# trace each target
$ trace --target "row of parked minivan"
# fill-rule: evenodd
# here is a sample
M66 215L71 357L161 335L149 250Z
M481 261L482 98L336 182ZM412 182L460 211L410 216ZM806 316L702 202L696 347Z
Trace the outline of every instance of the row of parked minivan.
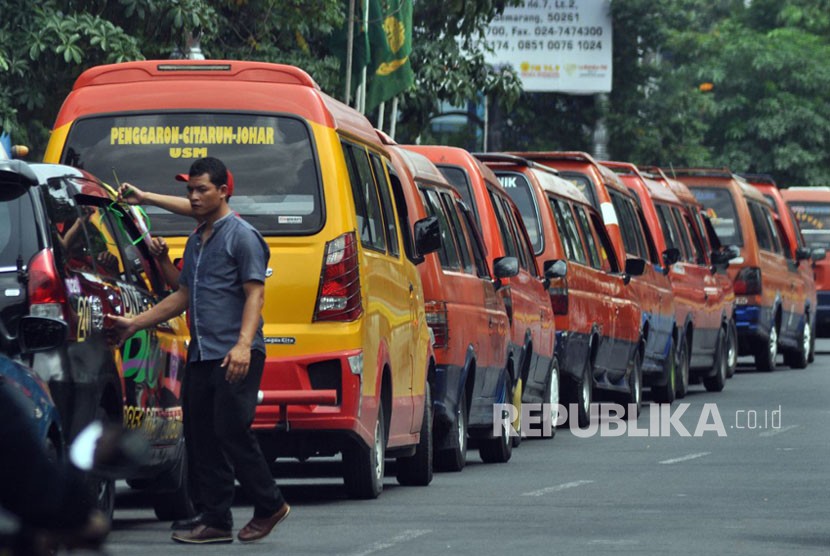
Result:
M803 368L812 357L817 306L811 266L824 252L806 249L796 227L786 227L759 191L727 170L664 170L619 162L599 162L583 152L473 153L452 146L398 145L359 113L322 92L309 75L296 67L258 62L165 60L99 66L82 73L58 114L43 165L30 174L16 167L37 206L47 203L41 241L14 269L40 272L49 277L50 316L69 323L70 339L57 355L40 357L35 369L60 391L84 393L58 406L63 418L79 425L97 414L147 433L158 455L153 466L130 475L131 484L167 494L156 507L160 518L188 512L179 393L186 331L179 321L164 324L127 348L103 348L103 312L136 312L166 295L161 271L142 240L149 234L164 236L178 258L194 222L152 206L145 207L147 218L114 202L113 189L93 177L123 179L154 193L185 194L175 175L186 172L193 158L215 155L235 173L231 208L261 231L271 250L263 314L267 356L254 428L269 458L342 455L344 487L353 498L374 498L382 491L385 459L397 457L396 474L402 484L429 485L433 469L461 470L471 447L487 462L506 462L521 440L519 416L511 427L493 427L497 404L543 403L555 423L560 405L576 404L568 419L586 427L593 401L609 397L624 402L635 419L647 386L654 401L670 403L699 381L709 391L721 391L741 355L754 355L758 368L773 370L779 348L790 366ZM77 219L83 223L77 265L64 252L62 237ZM59 367L61 360L86 370L83 384ZM24 287L16 307L29 307L40 290ZM79 348L86 341L108 355L95 358Z

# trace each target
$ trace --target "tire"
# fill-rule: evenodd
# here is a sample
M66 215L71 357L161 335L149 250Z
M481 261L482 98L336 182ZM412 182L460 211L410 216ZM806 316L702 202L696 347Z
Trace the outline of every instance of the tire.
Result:
M817 331L815 325L815 321L814 318L811 327L811 341L809 354L808 359L808 363L813 363L815 360L815 347L816 343Z
M627 420L636 420L639 416L642 406L642 352L638 349L634 354L630 363L631 367L628 380L629 388L629 392L624 399L625 403L624 418ZM633 405L634 412L633 416L629 410L629 405Z
M787 362L790 367L794 369L802 369L806 368L809 362L809 356L812 345L812 329L809 320L809 316L806 317L799 344L799 348L794 352L790 353L787 358Z
M469 419L467 411L466 392L462 392L458 405L455 432L457 436L457 446L444 450L436 451L434 455L434 465L436 471L459 472L466 466L466 454L468 442L468 425Z
M666 358L665 369L666 380L664 385L655 385L650 388L653 401L657 403L666 403L670 404L675 400L676 384L676 346L673 337L670 344L668 357Z
M778 347L778 332L774 321L770 330L768 339L766 343L757 345L755 350L754 359L757 370L764 372L771 372L775 370Z
M587 358L583 371L582 378L575 384L576 394L575 398L578 406L578 426L585 429L590 423L590 408L593 401L593 366L590 358Z
M706 390L710 392L719 392L723 390L727 379L728 339L728 332L722 327L718 334L717 342L718 342L714 366L717 372L712 376L703 378L703 383Z
M728 323L727 350L727 371L726 375L728 379L735 375L734 374L737 367L738 349L737 329L733 318Z
M510 403L517 408L519 415L513 423L514 428L518 434L511 437L511 441L514 448L520 446L522 439L522 431L523 429L521 419L522 398L523 392L523 382L521 378L519 378L514 386L511 390L512 394L511 393Z
M685 397L688 392L689 384L689 362L688 343L685 337L681 339L679 349L677 352L677 360L675 368L677 374L676 383L676 399L681 399Z
M179 485L176 489L153 492L152 497L153 508L157 518L162 521L174 521L188 518L195 515L196 511L191 498L187 451L182 449L182 456L180 462L167 472L179 476L171 478L170 483ZM163 478L160 482L169 482Z
M343 452L343 474L345 489L349 497L355 499L373 499L379 496L383 488L383 483L385 460L386 437L384 412L382 403L379 403L374 438L372 446L365 446L361 443L356 441L348 445Z
M496 437L488 437L481 440L479 446L479 453L483 462L488 463L506 463L511 458L513 445L512 438L509 434L508 427L501 426L500 429L500 435ZM510 384L511 378L509 374L505 374L505 378L503 382L501 399L505 401L513 400L513 389Z
M550 418L551 425L549 438L554 438L556 434L557 423L559 416L560 395L559 388L560 380L558 362L557 358L553 357L550 370L548 383L546 388L545 397L546 403L549 404ZM546 431L543 429L543 436Z
M433 421L432 400L429 384L425 390L425 397L423 417L420 434L420 439L413 456L396 458L396 477L399 484L406 486L427 486L431 483L433 476Z

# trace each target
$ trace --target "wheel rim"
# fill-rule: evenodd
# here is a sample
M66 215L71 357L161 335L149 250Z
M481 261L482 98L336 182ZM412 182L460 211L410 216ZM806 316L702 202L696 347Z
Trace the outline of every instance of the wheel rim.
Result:
M583 399L582 402L584 411L586 415L590 412L591 395L592 387L592 379L591 372L589 372L590 367L590 363L586 363L586 372L584 373L582 385L582 395Z
M773 366L776 360L777 354L777 328L773 325L770 331L769 340L769 349L770 362Z
M632 391L632 400L638 408L640 406L642 397L642 391L640 379L640 361L639 356L636 356L635 365L634 369L632 371L632 381L631 385Z
M558 368L554 364L551 371L550 386L550 392L548 401L550 409L551 421L552 424L555 428L558 418L559 390Z
M737 348L735 335L730 331L728 338L727 364L729 368L734 368L737 363Z
M462 452L466 451L466 433L464 421L465 417L463 413L463 408L459 412L457 419L457 430L458 444L459 448Z
M376 424L375 433L374 449L375 461L375 476L377 480L382 480L383 476L384 457L380 428L380 424L379 420Z
M809 356L810 349L811 345L812 333L810 325L808 319L805 323L803 332L802 345L803 352L805 356Z

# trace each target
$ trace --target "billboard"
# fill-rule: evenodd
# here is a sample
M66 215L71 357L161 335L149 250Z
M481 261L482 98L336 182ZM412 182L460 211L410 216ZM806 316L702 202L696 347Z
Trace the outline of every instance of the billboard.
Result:
M496 16L487 29L486 42L494 52L486 54L487 62L495 66L511 66L520 76L525 92L559 92L577 94L607 93L611 91L612 63L612 30L609 0L525 0L522 6L505 8L503 14Z

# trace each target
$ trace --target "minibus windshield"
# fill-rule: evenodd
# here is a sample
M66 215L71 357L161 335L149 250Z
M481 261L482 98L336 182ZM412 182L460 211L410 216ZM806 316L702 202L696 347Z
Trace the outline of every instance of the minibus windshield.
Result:
M70 131L61 159L63 163L86 170L116 187L116 181L129 182L145 191L182 196L186 194L185 184L174 180L177 174L188 173L191 164L197 157L212 156L221 159L233 173L234 188L229 207L266 235L306 235L315 233L322 227L324 220L320 174L308 125L297 117L269 114L165 112L149 114L136 113L104 115L76 120ZM194 220L149 205L145 209L151 220L151 233L163 236L188 235L194 228Z

